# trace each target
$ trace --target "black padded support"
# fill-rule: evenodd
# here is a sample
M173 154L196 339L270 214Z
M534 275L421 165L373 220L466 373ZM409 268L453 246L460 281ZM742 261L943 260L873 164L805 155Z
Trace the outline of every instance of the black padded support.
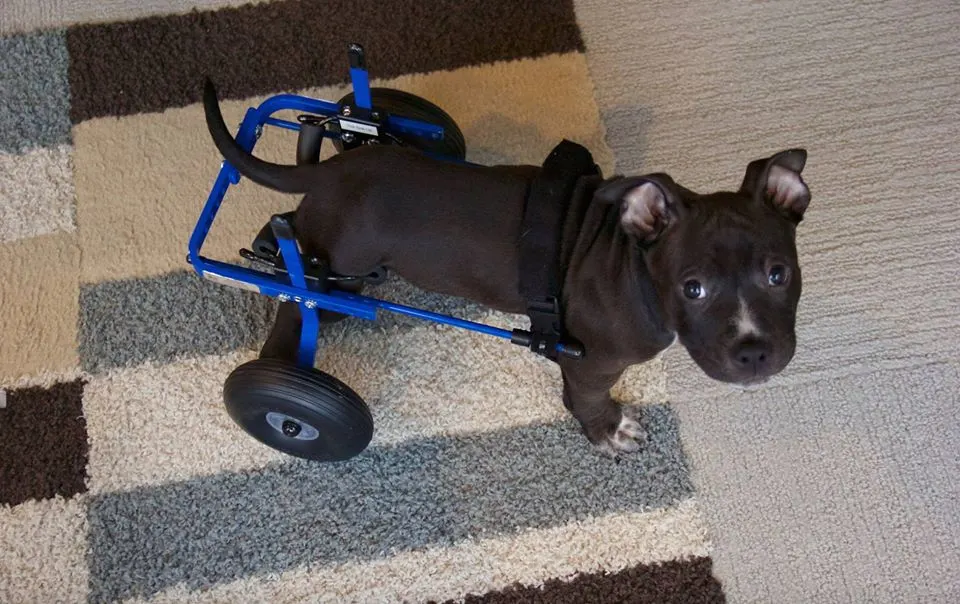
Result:
M565 218L577 181L585 175L598 174L599 170L588 150L582 146L564 139L552 151L544 162L541 173L533 182L525 205L520 243L520 291L527 303L527 313L531 320L532 339L530 349L554 360L558 357L556 346L563 338L561 300L563 275L560 262L561 240Z
M348 47L349 64L351 68L355 68L366 69L366 60L364 48L359 43L351 43Z
M298 136L296 159L298 165L318 163L322 145L324 139L325 127L319 123L319 120L313 119L302 119L300 122L300 130Z

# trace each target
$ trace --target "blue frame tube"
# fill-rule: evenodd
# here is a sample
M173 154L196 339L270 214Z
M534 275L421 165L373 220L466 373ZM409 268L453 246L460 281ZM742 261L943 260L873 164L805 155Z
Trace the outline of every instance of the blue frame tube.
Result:
M352 67L350 69L350 76L354 93L355 103L357 107L368 110L372 109L371 100L371 95L369 83L369 77L368 73L365 69Z
M300 337L297 356L297 364L302 367L313 367L317 350L320 326L319 317L316 304L309 301L299 302L301 321ZM281 254L292 286L305 291L309 290L297 242L292 237L277 234L277 239Z

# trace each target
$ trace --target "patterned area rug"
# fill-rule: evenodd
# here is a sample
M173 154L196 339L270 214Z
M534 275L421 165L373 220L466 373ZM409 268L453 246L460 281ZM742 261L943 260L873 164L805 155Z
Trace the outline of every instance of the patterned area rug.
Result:
M235 366L255 356L275 308L265 299L201 281L184 264L187 239L221 161L206 132L199 98L204 74L217 80L228 123L237 124L246 108L279 91L335 99L346 93L346 42L365 44L375 84L408 90L438 103L456 119L466 135L469 159L480 162L539 163L564 136L589 146L608 174L612 169L572 2L305 2L289 0L202 12L85 24L0 37L0 518L0 602L227 601L296 602L720 602L725 596L711 569L711 548L658 365L635 368L618 386L620 399L642 404L650 443L642 453L617 463L593 452L563 409L557 368L503 341L389 315L374 323L348 320L323 333L319 366L352 386L370 404L377 429L365 454L341 465L317 465L282 456L247 437L226 415L221 398L223 380ZM233 260L271 213L292 208L297 200L244 182L229 195L205 251L213 257ZM507 327L523 319L494 313L464 301L434 296L392 279L373 295ZM256 149L264 158L292 163L295 139L290 133L268 131Z

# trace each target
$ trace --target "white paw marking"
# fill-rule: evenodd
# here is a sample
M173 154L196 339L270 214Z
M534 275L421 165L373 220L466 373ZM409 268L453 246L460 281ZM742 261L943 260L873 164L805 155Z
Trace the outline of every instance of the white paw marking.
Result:
M736 320L737 329L740 336L746 336L753 335L758 336L762 333L754 321L748 306L742 296L739 299L739 311Z
M624 413L616 430L613 434L609 435L599 444L599 448L605 453L609 455L616 456L622 453L630 453L638 451L646 441L646 432L638 421Z

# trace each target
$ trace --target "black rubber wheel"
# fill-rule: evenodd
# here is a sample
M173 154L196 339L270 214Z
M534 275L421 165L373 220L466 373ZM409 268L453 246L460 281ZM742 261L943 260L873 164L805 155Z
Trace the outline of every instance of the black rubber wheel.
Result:
M313 368L306 369L287 362L273 359L257 359L238 366L228 377L224 385L223 395L228 414L243 430L265 445L289 455L321 462L343 461L360 454L370 443L373 433L373 421L368 406L353 390L332 376Z
M428 152L464 160L466 156L466 149L464 135L454 120L443 110L426 99L403 91L386 88L371 88L371 104L376 110L438 125L444 129L444 139L436 141L410 135L402 135L398 136L403 144ZM339 152L360 146L355 142L346 144L336 138L332 141ZM355 100L352 92L340 99L339 104L353 105Z

